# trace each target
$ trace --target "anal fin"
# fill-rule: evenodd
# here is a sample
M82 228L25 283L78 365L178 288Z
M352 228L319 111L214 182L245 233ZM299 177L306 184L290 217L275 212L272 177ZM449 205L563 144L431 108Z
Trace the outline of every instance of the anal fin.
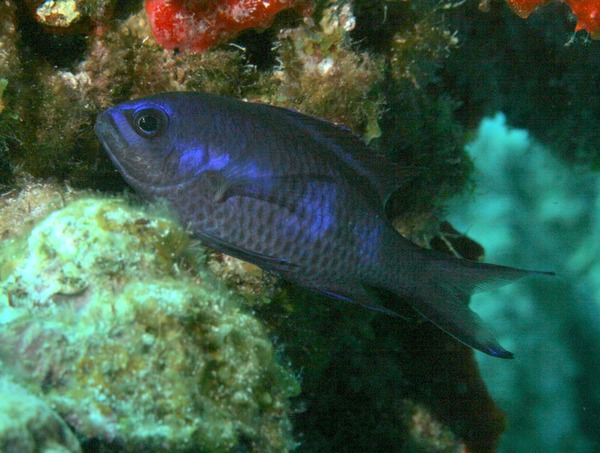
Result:
M408 301L414 309L425 318L456 339L466 345L492 356L502 358L513 358L513 354L505 349L499 344L491 330L487 327L482 319L468 307L468 301L437 285L433 285L421 299L412 299Z
M406 317L384 306L381 301L381 297L377 289L373 288L365 284L358 283L354 284L349 284L342 287L339 287L334 290L327 290L317 289L318 291L335 298L358 304L366 308L386 314L386 315L404 319L408 319Z

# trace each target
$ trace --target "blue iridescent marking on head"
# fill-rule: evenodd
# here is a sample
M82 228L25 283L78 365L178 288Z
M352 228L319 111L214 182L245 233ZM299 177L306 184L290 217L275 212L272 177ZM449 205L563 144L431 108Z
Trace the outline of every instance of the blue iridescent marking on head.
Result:
M220 170L224 168L230 161L230 157L229 153L224 152L220 152L213 155L213 153L209 153L209 161L207 167L208 170Z
M180 156L179 167L180 173L187 173L192 171L196 172L205 165L206 161L206 153L204 148L189 148L184 151Z
M183 146L179 145L184 149L180 154L178 170L180 174L192 174L195 176L206 171L215 171L223 169L230 162L230 154L214 150L209 148L196 145Z

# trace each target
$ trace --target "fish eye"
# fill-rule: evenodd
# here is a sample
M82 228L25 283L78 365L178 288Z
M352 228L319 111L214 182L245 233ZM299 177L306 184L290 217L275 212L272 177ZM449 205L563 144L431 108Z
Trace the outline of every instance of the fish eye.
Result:
M167 127L169 122L167 114L162 109L155 107L146 107L148 108L143 108L135 112L133 116L133 127L137 134L146 138L151 138L160 135Z

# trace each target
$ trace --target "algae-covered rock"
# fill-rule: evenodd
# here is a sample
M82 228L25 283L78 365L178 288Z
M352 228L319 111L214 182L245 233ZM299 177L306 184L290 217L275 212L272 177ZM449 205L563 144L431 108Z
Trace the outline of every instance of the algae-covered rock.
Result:
M29 389L51 404L84 441L92 439L122 445L128 451L228 451L242 444L258 451L281 451L294 447L289 419L288 398L298 392L298 383L288 369L276 362L272 345L261 323L242 309L236 296L222 287L208 272L199 270L189 274L181 269L194 266L184 256L188 241L184 230L168 217L129 207L123 200L80 199L55 212L33 228L28 236L0 243L0 267L11 266L0 282L0 357L5 368L25 382Z
M343 125L368 140L372 140L381 134L378 123L383 107L383 94L375 89L383 79L383 59L374 57L367 52L358 52L352 48L349 35L357 23L350 4L339 2L328 2L328 6L324 11L319 24L304 24L294 28L286 29L279 34L279 42L277 46L277 59L280 65L275 71L262 75L258 99L271 104L296 109L304 113Z
M0 451L7 453L81 453L81 448L79 442L66 424L50 406L40 399L30 394L22 388L6 380L0 380Z

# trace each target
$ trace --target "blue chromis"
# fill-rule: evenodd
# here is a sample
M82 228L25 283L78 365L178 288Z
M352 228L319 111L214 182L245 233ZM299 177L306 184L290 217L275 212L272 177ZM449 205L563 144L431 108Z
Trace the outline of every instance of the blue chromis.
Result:
M287 280L332 296L391 314L396 314L381 304L380 293L391 293L410 304L415 311L461 342L493 356L509 358L513 355L500 345L478 315L468 308L468 297L475 292L491 289L538 272L463 260L416 246L401 236L386 217L384 207L388 197L402 184L396 175L357 138L344 128L286 109L203 93L161 93L123 103L107 110L97 117L95 132L127 182L145 199L166 199L193 235L211 247L280 274Z

